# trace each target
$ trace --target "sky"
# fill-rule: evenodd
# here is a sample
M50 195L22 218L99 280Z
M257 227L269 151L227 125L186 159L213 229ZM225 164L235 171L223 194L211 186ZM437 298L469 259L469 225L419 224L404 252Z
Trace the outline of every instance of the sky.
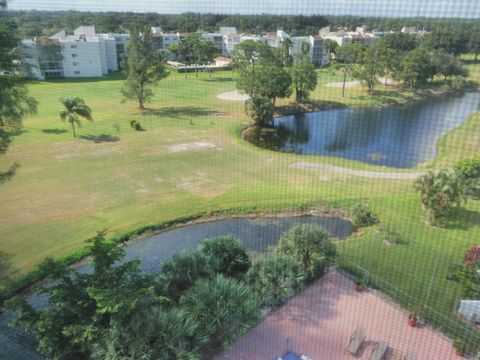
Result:
M41 10L69 10L92 11L124 11L170 13L196 12L254 14L268 13L273 14L294 14L353 15L378 16L408 17L415 16L438 17L459 17L480 18L480 0L9 0L9 9L16 10L34 9Z

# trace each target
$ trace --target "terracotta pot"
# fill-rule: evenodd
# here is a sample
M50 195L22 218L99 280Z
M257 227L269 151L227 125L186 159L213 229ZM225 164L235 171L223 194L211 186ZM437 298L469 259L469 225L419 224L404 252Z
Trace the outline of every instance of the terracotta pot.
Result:
M417 319L415 318L409 318L408 321L408 325L412 327L415 327L417 322Z
M456 355L460 357L464 357L464 350L455 349L455 351Z
M355 284L355 290L358 292L362 292L364 287L363 286L362 284Z

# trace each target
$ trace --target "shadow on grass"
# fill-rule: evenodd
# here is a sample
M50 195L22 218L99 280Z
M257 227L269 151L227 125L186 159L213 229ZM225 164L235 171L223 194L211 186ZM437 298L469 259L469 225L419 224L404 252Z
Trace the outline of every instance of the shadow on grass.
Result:
M84 135L80 136L80 138L97 143L110 142L116 142L120 140L121 139L117 136L113 136L108 134L94 135L88 134L90 135Z
M341 102L331 101L312 100L308 100L300 104L292 103L285 105L276 107L276 112L283 116L290 115L307 112L322 111L328 110L337 109L347 108L347 106Z
M18 128L14 129L7 129L0 127L0 154L5 153L11 143L13 138L22 134L29 132L27 130Z
M158 109L145 109L142 113L143 116L148 116L169 117L174 118L187 117L191 117L189 118L195 117L218 116L220 113L204 108L195 107L191 107L187 106L188 107L169 107Z
M13 273L14 269L9 255L5 253L0 251L0 286L7 284L11 279L11 275L9 274Z
M212 82L222 82L233 81L233 78L231 77L211 77L213 78L201 79L201 81Z
M454 229L467 230L472 227L480 225L480 212L476 211L469 210L462 207L458 207L451 210L450 214L444 221L445 228L450 229Z
M48 134L62 134L67 133L67 130L63 129L41 129L42 132Z

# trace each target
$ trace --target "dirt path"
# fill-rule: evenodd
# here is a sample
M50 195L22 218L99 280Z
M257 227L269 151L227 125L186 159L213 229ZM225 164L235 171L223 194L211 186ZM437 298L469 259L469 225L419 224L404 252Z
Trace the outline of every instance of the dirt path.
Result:
M342 88L343 86L343 82L334 82L330 83L327 83L326 85L327 87L336 88ZM355 80L356 81L349 81L345 83L345 88L349 88L357 86L360 82Z
M336 173L349 175L366 177L380 179L408 180L412 180L423 174L419 172L408 172L402 173L359 170L352 169L328 165L322 164L303 162L297 162L290 165L289 167L295 169L313 169L331 171Z

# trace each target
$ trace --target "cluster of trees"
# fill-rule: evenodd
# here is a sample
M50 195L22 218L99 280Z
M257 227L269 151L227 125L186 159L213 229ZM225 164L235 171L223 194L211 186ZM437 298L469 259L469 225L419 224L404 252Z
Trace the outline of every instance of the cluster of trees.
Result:
M25 300L15 300L10 305L19 312L15 323L24 327L37 337L40 351L51 359L194 359L209 355L228 345L255 324L259 318L259 306L278 306L304 286L305 282L315 280L335 258L335 249L324 229L314 225L296 225L282 236L277 251L260 259L253 264L241 242L230 235L205 240L195 252L179 254L166 261L158 274L146 275L141 272L138 261L124 262L124 249L104 239L103 233L90 240L93 270L89 272L78 272L50 260L43 264L52 279L42 290L49 298L49 306L43 309L35 309Z
M19 40L17 24L12 20L0 17L0 65L0 69L6 72L5 74L0 76L0 154L6 153L13 137L21 131L22 124L22 120L25 115L37 112L37 102L34 98L30 96L24 79L17 75L13 74L15 69L15 62L19 60L19 55L16 49L17 44ZM0 183L11 179L19 165L18 163L14 163L8 169L0 169ZM4 9L6 6L6 0L0 3L0 16L4 13Z
M480 247L475 245L469 247L464 256L463 264L457 264L452 266L447 278L455 281L459 283L461 287L462 294L461 294L464 299L476 300L480 300Z
M441 76L445 80L455 77L468 77L468 71L463 67L459 57L459 52L455 50L452 41L440 42L433 40L435 32L421 41L417 38L411 35L403 33L389 34L374 44L367 47L361 44L347 44L337 49L336 55L340 62L344 75L344 85L348 75L360 80L371 92L379 82L379 77L391 78L397 81L401 81L411 89L432 79L436 76ZM450 85L455 86L456 82L452 81ZM345 85L342 90L343 96L345 92Z
M171 45L168 50L172 53L184 63L191 63L195 64L195 75L198 76L198 69L197 67L199 63L203 64L212 62L215 56L218 52L216 45L211 40L203 38L197 33L191 33L177 44ZM185 79L187 76L187 69L185 66Z
M388 31L399 31L404 26L412 26L429 31L440 31L472 33L479 33L480 23L479 19L391 18L370 17L358 16L286 15L239 15L186 13L174 15L169 15L154 13L128 13L104 12L100 13L72 11L51 12L47 11L16 11L3 15L14 19L19 25L19 31L22 36L27 37L50 35L62 29L72 30L81 25L92 24L101 32L118 32L128 28L130 23L141 21L144 25L155 26L159 25L166 31L194 32L198 30L209 31L215 31L220 26L236 26L240 32L261 33L281 29L295 36L311 35L317 33L319 29L325 26L342 27L354 30L356 26L366 25L373 29Z
M249 99L246 103L246 111L254 120L257 125L264 126L271 126L277 98L288 98L294 90L297 102L302 102L306 100L310 92L314 90L317 84L317 78L314 67L309 61L307 55L309 50L307 42L302 53L292 55L290 51L291 47L290 39L285 41L282 48L272 48L266 42L248 40L239 44L233 52L234 65L237 72L236 85L239 90L249 95Z
M453 171L444 169L437 172L429 172L419 177L415 183L415 188L419 193L422 206L426 214L426 221L429 225L436 226L442 226L443 220L448 214L452 208L458 206L469 197L478 197L480 185L480 157L471 159L463 160L456 164Z

